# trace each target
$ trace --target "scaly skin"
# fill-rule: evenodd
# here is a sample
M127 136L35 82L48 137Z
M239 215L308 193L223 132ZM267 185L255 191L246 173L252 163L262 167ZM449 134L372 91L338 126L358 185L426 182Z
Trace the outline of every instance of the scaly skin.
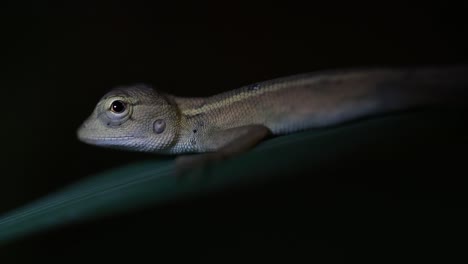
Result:
M256 83L231 91L205 98L186 98L176 97L153 89L146 85L137 85L125 87L118 87L107 94L99 101L93 113L78 130L79 139L89 144L120 149L168 154L211 152L220 151L225 156L247 150L269 135L281 135L309 129L328 126L385 112L435 104L451 104L459 99L460 92L468 86L468 68L461 67L435 68L426 67L422 68L387 69L366 69L318 72L287 77ZM110 109L115 100L125 104L125 110L120 114Z

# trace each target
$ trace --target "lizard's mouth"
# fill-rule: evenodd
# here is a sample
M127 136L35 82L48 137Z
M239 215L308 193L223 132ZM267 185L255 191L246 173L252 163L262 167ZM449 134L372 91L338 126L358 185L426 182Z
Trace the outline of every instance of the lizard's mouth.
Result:
M78 139L83 142L88 144L97 145L114 145L115 143L130 140L135 138L135 136L133 135L111 136L95 136L90 130L83 126L78 129L77 134Z
M87 137L79 135L78 136L79 140L85 143L95 145L112 145L116 143L118 141L120 142L133 139L136 137L132 136L128 136L108 137Z

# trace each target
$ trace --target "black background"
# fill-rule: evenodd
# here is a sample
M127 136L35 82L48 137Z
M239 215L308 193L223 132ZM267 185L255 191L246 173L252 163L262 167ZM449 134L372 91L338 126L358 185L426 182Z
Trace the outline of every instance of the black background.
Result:
M276 4L196 3L185 5L155 3L151 5L120 3L90 5L74 3L53 6L39 1L35 4L7 3L1 10L1 55L2 120L1 127L2 149L0 189L0 214L88 175L136 160L154 158L153 155L113 151L85 145L76 140L75 130L91 112L99 97L114 86L139 82L147 82L162 90L181 96L202 96L236 88L254 82L297 73L330 68L381 65L402 65L460 63L468 63L467 40L466 6L442 3L417 5L386 3L357 6L353 4L302 4L287 2ZM98 234L100 229L106 236L120 227L109 219L107 228L97 224L82 227L67 239L88 243L81 233ZM196 210L206 206L201 202L198 206L182 205L184 209L164 208L161 212L177 212L181 218L187 210ZM120 222L138 224L137 217L130 216ZM244 197L244 201L259 196L254 193ZM220 226L221 230L229 233L230 227ZM318 243L310 247L322 248L323 244ZM182 248L191 248L183 240ZM235 204L236 198L224 200ZM62 237L54 241L70 241ZM253 212L241 211L245 215ZM176 239L171 245L178 245Z

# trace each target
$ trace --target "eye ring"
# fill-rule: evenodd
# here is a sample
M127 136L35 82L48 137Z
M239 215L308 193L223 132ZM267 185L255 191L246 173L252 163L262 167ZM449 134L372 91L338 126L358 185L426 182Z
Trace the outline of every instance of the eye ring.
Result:
M124 102L120 100L116 100L112 102L109 108L110 111L117 114L121 114L125 112L127 109L127 103Z
M109 99L102 105L101 112L106 116L105 122L109 122L111 126L122 124L126 121L131 118L133 111L133 106L130 100L124 97L120 96L116 96L113 98Z

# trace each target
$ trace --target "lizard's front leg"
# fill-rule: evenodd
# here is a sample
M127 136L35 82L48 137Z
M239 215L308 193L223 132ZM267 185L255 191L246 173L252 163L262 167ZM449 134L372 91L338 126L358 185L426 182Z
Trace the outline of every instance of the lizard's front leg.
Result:
M250 126L245 126L212 132L206 140L208 145L212 146L217 151L213 152L193 155L187 155L176 158L176 169L179 174L211 163L229 158L240 154L252 148L271 134L271 131L266 127L262 125L248 125Z

